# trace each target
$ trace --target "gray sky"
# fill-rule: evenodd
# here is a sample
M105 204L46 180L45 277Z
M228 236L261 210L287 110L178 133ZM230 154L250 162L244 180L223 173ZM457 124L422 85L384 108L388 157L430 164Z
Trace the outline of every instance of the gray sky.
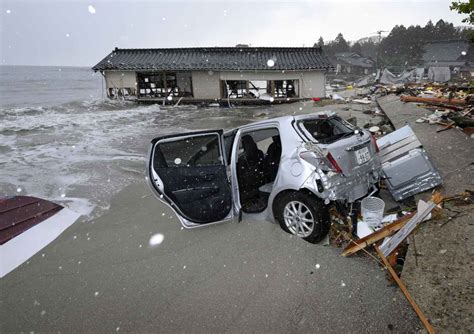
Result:
M91 66L98 62L116 46L123 48L206 46L233 46L239 42L258 46L312 46L321 35L326 41L334 38L341 31L347 40L356 40L363 37L374 35L376 30L389 30L396 24L410 25L415 24L425 25L429 19L436 23L440 18L461 26L463 16L449 10L450 1L376 1L364 0L302 1L191 1L93 1L0 0L0 24L1 28L0 59L2 64L78 66Z

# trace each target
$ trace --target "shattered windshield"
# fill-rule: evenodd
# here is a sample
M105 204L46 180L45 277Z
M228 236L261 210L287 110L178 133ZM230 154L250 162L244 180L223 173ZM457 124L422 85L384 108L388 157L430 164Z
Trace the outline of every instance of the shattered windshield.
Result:
M320 143L325 144L329 144L339 139L352 135L355 132L345 124L340 119L336 118L330 118L326 119L315 119L305 120L300 122L304 128L311 136L314 140Z
M0 0L0 333L457 333L472 332L472 227L474 207L474 4L470 0Z

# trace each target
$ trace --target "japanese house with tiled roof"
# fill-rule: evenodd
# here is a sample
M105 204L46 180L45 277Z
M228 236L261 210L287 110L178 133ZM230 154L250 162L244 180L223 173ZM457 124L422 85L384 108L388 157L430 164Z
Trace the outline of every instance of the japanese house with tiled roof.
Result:
M325 96L326 73L334 68L319 47L250 47L246 45L234 47L139 49L122 49L116 48L93 68L94 72L100 71L105 79L107 95L112 98L121 97L135 98L139 101L175 101L179 99L186 101L240 101L244 102L261 101L287 101Z

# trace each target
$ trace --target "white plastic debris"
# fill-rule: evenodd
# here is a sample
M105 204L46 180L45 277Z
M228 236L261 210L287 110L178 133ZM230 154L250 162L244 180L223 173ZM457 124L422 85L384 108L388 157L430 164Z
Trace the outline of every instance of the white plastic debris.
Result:
M372 133L376 133L380 131L380 127L377 126L373 126L369 128L369 131Z
M363 99L355 99L351 102L362 104L370 104L371 102L372 101L366 98Z
M382 223L389 223L393 222L397 220L397 214L389 214L391 215L384 216L382 220Z
M359 238L364 238L364 237L373 233L373 231L365 221L359 221L357 224L357 234Z

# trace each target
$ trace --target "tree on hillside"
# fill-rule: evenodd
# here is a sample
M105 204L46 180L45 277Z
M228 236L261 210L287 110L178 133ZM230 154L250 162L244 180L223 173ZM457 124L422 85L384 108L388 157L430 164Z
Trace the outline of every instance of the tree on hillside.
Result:
M424 45L428 42L434 41L451 40L461 40L466 38L466 31L455 28L453 24L440 20L434 24L430 21L424 27L418 26L410 26L406 29L403 25L394 27L386 38L381 42L379 50L379 59L383 65L406 65L410 66L420 64L424 49Z
M324 41L322 36L320 36L316 45L316 46L320 47L324 47Z
M451 10L455 10L456 11L460 14L468 14L468 16L461 21L473 25L474 23L474 1L470 0L468 2L458 1L453 1L450 7ZM474 32L471 31L469 35L469 36L471 43L474 43Z
M333 53L348 52L350 49L349 45L342 35L342 33L339 33L334 41L333 47Z
M360 43L358 42L354 43L351 47L351 51L358 54L358 55L362 55L362 47Z
M362 42L358 42L361 46L361 55L365 57L368 57L374 60L378 57L377 56L378 48L379 44L374 42L372 39L367 39L369 40Z

